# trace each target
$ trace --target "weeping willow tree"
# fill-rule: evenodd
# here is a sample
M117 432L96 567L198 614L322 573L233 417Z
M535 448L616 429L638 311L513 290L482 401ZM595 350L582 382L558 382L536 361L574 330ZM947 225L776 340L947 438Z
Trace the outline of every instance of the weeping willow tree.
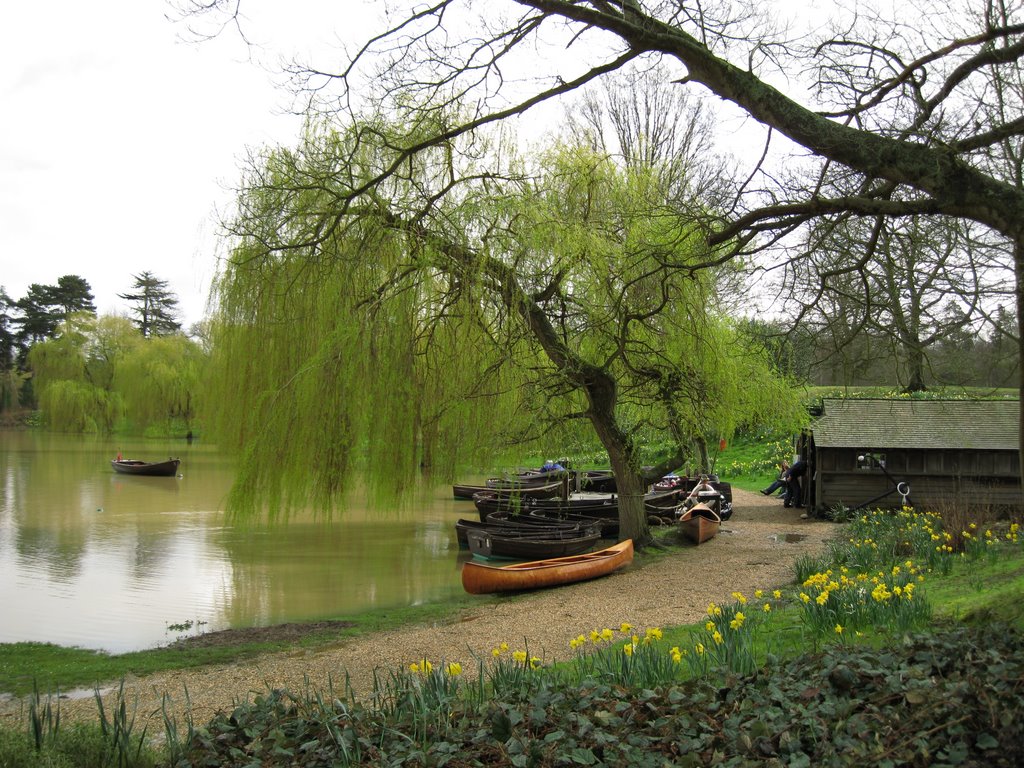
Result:
M28 358L40 408L46 422L51 428L62 431L91 433L111 431L123 415L123 400L109 385L111 380L109 349L103 342L106 338L102 331L110 327L109 323L103 324L93 315L86 313L73 313L59 328L54 338L32 345ZM90 350L99 347L104 354L91 355Z
M88 433L110 433L124 413L123 403L117 393L100 389L85 382L66 379L50 382L41 392L38 399L47 424L52 428L61 431Z
M543 364L503 320L472 270L447 271L436 243L425 231L417 232L389 207L372 202L341 217L327 236L320 235L343 196L371 170L359 151L348 155L345 184L329 185L331 153L342 153L341 136L312 136L299 152L271 152L241 197L241 214L232 227L240 240L215 287L218 309L211 326L213 355L209 420L221 444L238 447L243 457L228 508L243 515L266 509L272 515L306 505L330 511L359 477L378 501L394 501L415 484L423 468L448 470L470 456L482 460L505 445L529 441L534 433L523 417L537 392L524 384L522 371ZM397 210L408 191L396 188Z
M18 408L19 398L27 378L26 374L12 367L5 370L0 368L0 413Z
M127 415L137 429L168 423L180 423L184 429L191 430L196 416L200 389L206 357L199 346L186 337L179 334L167 336L151 336L132 346L118 363L113 384L123 398Z
M312 132L298 149L270 151L252 170L239 198L237 218L229 225L237 243L215 287L213 397L218 438L244 454L228 507L238 514L278 514L303 505L329 511L363 471L374 493L400 492L395 479L411 483L425 466L448 471L466 457L479 460L498 447L592 431L606 450L619 485L621 535L642 543L650 537L641 497L649 480L683 464L696 433L722 431L753 415L787 417L796 413L785 384L772 376L770 363L737 346L714 292L717 264L697 225L705 212L671 203L655 172L626 168L588 151L557 145L533 164L507 158L502 173L477 171L476 158L508 157L506 147L485 147L477 136L409 155L398 150L416 139L395 132L393 125L360 125L344 133ZM641 437L654 432L668 434L667 451L653 467L640 465Z
M195 412L205 355L197 344L182 336L144 339L127 318L110 315L97 317L84 313L73 315L63 324L54 338L34 345L28 357L41 409L48 426L61 431L108 432L124 425L126 418L135 431L181 419L188 425Z

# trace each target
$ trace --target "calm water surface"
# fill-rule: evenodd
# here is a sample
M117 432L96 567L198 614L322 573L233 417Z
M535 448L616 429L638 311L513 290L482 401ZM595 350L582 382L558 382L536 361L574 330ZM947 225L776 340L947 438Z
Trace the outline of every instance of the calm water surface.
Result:
M39 641L119 652L159 646L185 634L341 616L368 609L413 605L462 593L454 520L476 514L471 503L452 500L450 486L440 487L406 510L369 512L363 505L353 505L331 523L305 516L269 530L225 525L222 505L232 479L232 465L211 445L181 441L122 440L46 434L33 431L0 431L0 642ZM109 463L120 449L125 457L156 461L175 455L183 460L176 478L115 475ZM187 632L168 628L188 621L195 625Z

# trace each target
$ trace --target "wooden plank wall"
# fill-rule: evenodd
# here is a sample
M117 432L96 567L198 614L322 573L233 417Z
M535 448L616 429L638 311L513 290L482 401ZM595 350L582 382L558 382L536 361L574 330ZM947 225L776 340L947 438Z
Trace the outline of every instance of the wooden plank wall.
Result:
M840 504L852 508L874 499L872 507L899 508L903 498L897 493L876 499L894 488L893 481L906 482L910 490L910 501L918 508L950 504L1020 506L1019 456L1016 451L923 450L877 451L875 455L884 456L885 471L875 466L858 466L858 456L864 452L848 448L833 449L817 447L815 458L814 508L821 509Z

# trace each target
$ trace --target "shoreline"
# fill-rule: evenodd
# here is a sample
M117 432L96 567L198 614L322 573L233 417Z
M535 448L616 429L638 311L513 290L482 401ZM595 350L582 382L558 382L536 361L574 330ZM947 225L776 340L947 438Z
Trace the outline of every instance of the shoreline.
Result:
M800 556L819 553L842 527L817 519L800 520L801 509L783 508L782 503L753 492L734 489L734 515L715 538L701 545L684 547L650 559L640 558L630 567L597 580L509 596L485 596L436 620L365 633L310 648L294 647L232 662L125 678L123 684L129 707L135 702L137 718L161 718L166 695L168 711L181 718L186 711L199 723L243 700L276 687L296 691L333 689L338 697L344 699L346 679L357 697L366 698L372 691L375 674L384 676L425 658L435 665L456 661L471 670L476 659L489 660L491 649L503 642L550 662L571 659L569 640L582 633L627 622L638 628L675 626L696 623L704 616L709 602L730 604L734 590L751 596L755 589L770 589L793 582L793 565ZM94 717L98 709L90 688L88 697L61 699L61 716L70 720ZM17 727L26 710L26 698L0 699L0 722ZM104 707L111 706L120 683L111 680L104 689ZM300 636L306 625L295 626Z

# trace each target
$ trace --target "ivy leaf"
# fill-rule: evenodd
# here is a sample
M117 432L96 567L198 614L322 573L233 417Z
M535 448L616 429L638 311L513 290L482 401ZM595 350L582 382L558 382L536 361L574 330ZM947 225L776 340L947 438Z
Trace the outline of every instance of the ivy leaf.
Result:
M597 758L590 749L582 748L575 748L571 754L570 757L573 763L580 765L593 765L597 763Z
M979 749L994 749L999 747L999 742L990 734L986 732L983 732L977 736L976 745Z
M491 734L494 739L501 742L505 742L511 737L512 729L511 721L507 714L499 710L493 713L491 719Z

